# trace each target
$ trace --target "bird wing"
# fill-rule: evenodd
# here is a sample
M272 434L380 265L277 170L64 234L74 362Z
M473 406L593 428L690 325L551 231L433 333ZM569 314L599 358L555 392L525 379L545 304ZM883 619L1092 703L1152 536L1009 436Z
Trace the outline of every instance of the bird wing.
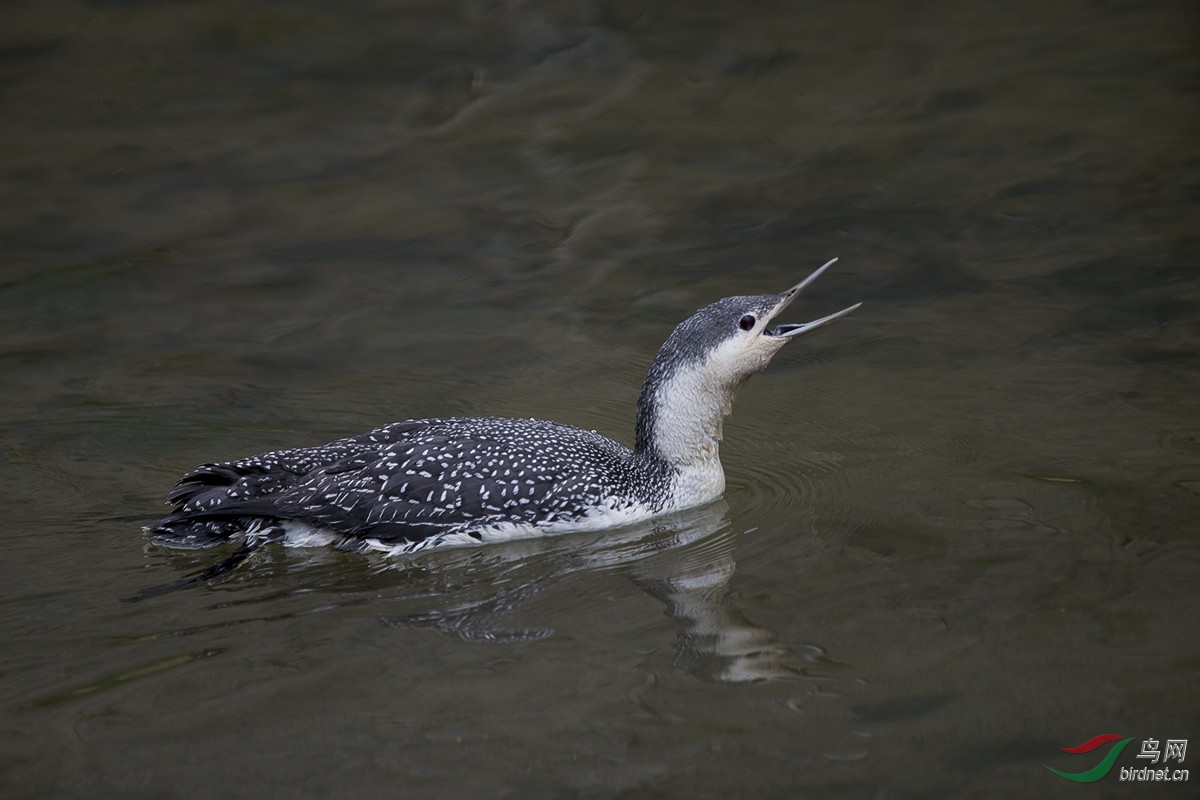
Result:
M585 488L578 475L564 472L552 455L532 444L482 430L423 431L418 436L314 471L305 480L282 494L276 502L281 515L310 521L352 536L387 540L404 539L457 529L470 530L501 522L532 524L548 522L571 512L571 500Z

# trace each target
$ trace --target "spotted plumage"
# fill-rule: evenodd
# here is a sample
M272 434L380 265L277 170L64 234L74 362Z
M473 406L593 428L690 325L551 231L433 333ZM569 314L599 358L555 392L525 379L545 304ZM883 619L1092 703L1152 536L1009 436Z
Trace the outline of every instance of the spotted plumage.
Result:
M237 460L203 465L184 476L166 499L176 510L146 530L161 542L200 547L238 537L253 545L272 540L397 553L549 533L610 527L709 502L725 490L718 452L722 418L729 413L735 390L753 373L763 368L784 342L844 315L856 306L804 325L766 326L805 286L827 268L829 263L784 294L726 298L704 308L677 327L652 364L639 399L635 447L631 449L595 432L537 419L465 418L407 420L317 447L276 451Z

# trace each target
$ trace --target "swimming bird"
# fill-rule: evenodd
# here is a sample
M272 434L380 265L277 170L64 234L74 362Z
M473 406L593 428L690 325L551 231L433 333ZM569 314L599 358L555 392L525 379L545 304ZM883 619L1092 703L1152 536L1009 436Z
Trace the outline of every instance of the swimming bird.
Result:
M723 418L730 413L736 390L753 374L763 369L784 344L853 312L860 303L804 324L771 324L836 258L784 293L724 298L703 308L677 326L658 353L644 381L636 411L635 445L632 449L595 432L539 419L447 418L401 421L317 447L280 450L235 460L201 465L183 476L166 498L174 512L144 530L158 542L196 548L232 540L242 542L241 554L270 541L395 554L547 534L613 527L712 502L722 495L726 483L719 457Z

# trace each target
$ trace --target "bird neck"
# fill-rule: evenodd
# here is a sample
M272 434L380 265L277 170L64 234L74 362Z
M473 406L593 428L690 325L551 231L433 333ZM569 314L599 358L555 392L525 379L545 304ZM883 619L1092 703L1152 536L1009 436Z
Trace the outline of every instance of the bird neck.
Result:
M700 468L720 470L719 453L723 419L731 412L734 391L705 370L700 362L676 367L656 361L648 374L638 403L635 452L663 460L676 469Z

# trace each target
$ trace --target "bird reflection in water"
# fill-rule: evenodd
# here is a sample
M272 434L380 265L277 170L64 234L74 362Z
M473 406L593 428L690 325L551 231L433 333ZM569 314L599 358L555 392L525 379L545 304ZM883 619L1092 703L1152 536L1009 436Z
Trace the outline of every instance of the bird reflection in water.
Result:
M383 620L394 627L435 629L471 642L513 642L553 637L553 627L513 627L505 625L505 617L549 585L572 574L592 570L618 570L666 606L668 615L679 623L672 665L698 677L721 682L743 682L795 678L801 671L788 664L789 650L778 643L776 634L748 620L729 599L729 583L737 567L732 553L737 539L726 517L727 505L722 500L699 509L673 514L639 525L594 536L576 535L520 541L484 549L448 551L438 554L438 567L459 575L481 571L489 576L486 595ZM543 568L528 575L533 565Z

